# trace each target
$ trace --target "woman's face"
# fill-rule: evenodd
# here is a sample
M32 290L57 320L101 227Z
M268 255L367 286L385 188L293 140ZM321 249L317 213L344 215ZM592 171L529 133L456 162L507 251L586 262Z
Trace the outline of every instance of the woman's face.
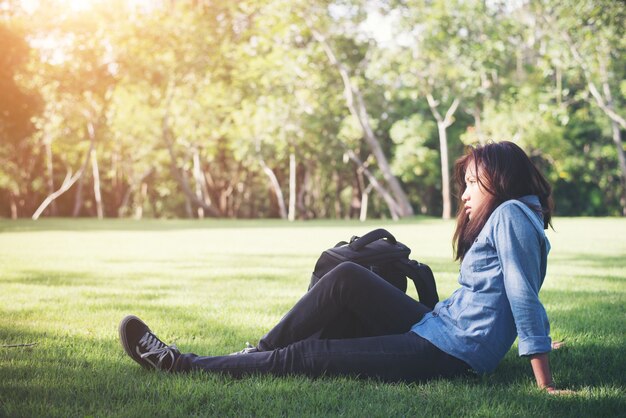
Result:
M464 204L465 212L469 217L470 221L472 218L472 213L477 213L487 202L489 197L488 192L478 183L478 174L475 169L475 164L471 160L467 165L465 173L465 190L461 197Z

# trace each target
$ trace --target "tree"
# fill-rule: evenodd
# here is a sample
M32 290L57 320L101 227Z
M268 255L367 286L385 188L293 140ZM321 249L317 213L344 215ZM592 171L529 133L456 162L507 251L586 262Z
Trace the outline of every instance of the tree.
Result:
M539 21L545 26L543 34L548 40L564 48L569 54L566 65L575 68L583 78L591 99L609 120L612 139L615 147L621 178L621 196L622 214L626 217L626 157L621 132L626 129L626 119L622 110L624 95L616 96L624 75L624 68L618 57L623 57L626 47L624 23L626 19L626 12L620 2L604 1L594 1L572 2L567 1L542 4L535 9Z
M347 106L351 114L359 123L363 131L363 136L369 147L374 155L385 180L391 190L388 195L385 190L378 188L385 197L391 213L394 218L412 216L413 211L408 198L400 183L391 170L391 167L384 153L379 141L372 128L366 105L363 96L357 84L352 81L349 71L343 63L339 61L335 53L324 35L315 29L312 29L313 36L322 46L332 64L337 67L344 84L344 93Z
M449 176L450 165L466 144L507 139L520 143L552 180L560 213L613 214L624 211L623 126L625 98L623 12L615 3L589 1L560 3L553 0L518 2L467 0L394 0L381 2L365 0L244 0L217 2L190 0L144 3L113 0L70 7L62 0L52 0L23 7L23 2L4 1L3 24L14 36L3 45L0 107L0 186L1 214L116 216L193 217L280 217L291 220L321 217L352 218L387 216L398 218L416 211L450 217L454 206ZM395 37L380 36L387 24Z
M437 1L427 3L419 0L407 2L399 28L402 32L398 36L411 37L411 42L394 53L396 57L393 62L397 64L399 84L405 89L412 89L420 96L426 99L431 114L437 125L441 166L442 218L449 219L452 213L452 204L450 184L450 167L448 129L455 121L455 114L464 97L473 98L476 93L478 78L476 68L480 66L474 42L478 23L472 18L486 12L484 4L477 2L451 2Z
M78 215L83 205L82 188L87 165L91 164L92 176L94 212L99 219L104 217L100 177L99 156L108 148L105 144L107 128L106 114L113 87L116 82L110 52L110 37L102 25L114 20L102 11L96 15L85 12L58 16L49 20L58 4L52 2L41 6L32 18L36 28L32 34L33 38L40 41L41 62L32 76L32 83L39 86L46 101L46 109L39 122L42 129L44 147L51 147L54 142L68 142L55 147L69 154L65 160L66 172L70 173L57 191L50 193L35 212L33 218L38 218L46 206L68 190L73 184L78 183L73 212L74 217ZM80 148L87 148L85 158L75 156L76 141ZM75 158L81 161L79 169L74 172ZM52 158L48 158L49 167L53 166ZM55 178L50 178L49 185L53 184ZM79 144L84 140L88 145Z
M40 160L30 136L35 132L36 128L31 119L41 111L41 99L36 92L27 90L17 82L18 77L29 57L30 49L23 37L13 29L0 22L0 48L3 52L0 56L0 109L0 188L8 189L11 218L15 219L18 215L18 206L24 206L24 200L28 192L31 176L35 175L36 171L33 166Z

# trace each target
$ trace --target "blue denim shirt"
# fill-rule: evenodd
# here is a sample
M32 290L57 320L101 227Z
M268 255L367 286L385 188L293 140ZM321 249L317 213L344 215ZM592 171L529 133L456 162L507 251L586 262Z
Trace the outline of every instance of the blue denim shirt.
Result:
M508 200L495 209L462 261L458 281L461 286L447 299L440 302L413 327L412 331L428 340L443 351L464 361L478 373L486 373L494 370L518 337L519 356L549 352L551 348L548 317L537 295L546 274L547 255L551 247L544 233L542 215L528 206L541 207L537 196L526 196L518 200Z

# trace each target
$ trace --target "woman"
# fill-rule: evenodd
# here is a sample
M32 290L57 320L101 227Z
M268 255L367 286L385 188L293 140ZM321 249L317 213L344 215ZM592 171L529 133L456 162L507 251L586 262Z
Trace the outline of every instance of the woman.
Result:
M522 150L512 142L500 142L471 149L455 163L455 178L462 193L454 239L455 256L461 263L458 290L431 310L392 286L370 271L352 263L342 263L324 276L255 347L249 346L237 355L206 357L182 353L174 346L165 345L137 316L127 316L120 325L120 338L125 351L142 366L173 372L182 372L196 369L238 376L259 373L279 375L302 374L310 376L341 375L378 378L387 381L420 381L438 377L452 377L471 372L485 373L493 371L518 337L520 356L529 357L538 387L554 391L548 360L551 345L548 317L537 295L545 277L547 256L550 246L544 232L550 223L552 210L551 187ZM329 335L330 324L352 318L361 335Z

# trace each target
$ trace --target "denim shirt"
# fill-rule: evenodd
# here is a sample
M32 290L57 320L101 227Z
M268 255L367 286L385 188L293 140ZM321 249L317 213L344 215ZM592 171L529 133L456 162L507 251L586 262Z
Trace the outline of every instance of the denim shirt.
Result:
M508 200L495 209L461 263L458 282L461 286L447 299L438 303L431 312L425 315L411 330L429 341L443 351L464 361L478 373L487 373L493 371L518 337L519 356L549 352L551 348L548 317L537 295L546 274L547 255L551 247L544 233L542 215L528 206L540 207L538 196L526 196L518 200Z

